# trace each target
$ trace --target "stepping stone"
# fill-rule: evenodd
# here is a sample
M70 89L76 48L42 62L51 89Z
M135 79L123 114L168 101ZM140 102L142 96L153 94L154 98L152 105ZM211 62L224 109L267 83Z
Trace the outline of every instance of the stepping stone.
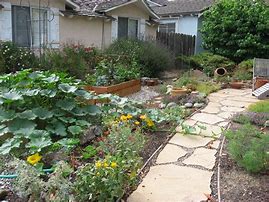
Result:
M215 140L211 138L207 138L196 135L183 135L179 133L178 133L173 136L173 138L168 142L170 143L181 146L189 148L192 148L199 147L207 145L210 141Z
M197 121L190 119L189 119L185 121L184 120L183 125L193 127L197 122ZM180 125L176 128L176 132L182 132L182 126Z
M240 101L252 103L257 102L257 98L256 100L255 97L251 97L251 98L243 96L244 97L233 97L229 98L229 100Z
M221 97L217 97L209 95L208 98L210 102L209 104L212 102L219 102L223 100L223 98Z
M221 107L221 104L218 102L212 102L210 101L207 106L214 107ZM222 101L221 99L220 101Z
M241 108L246 107L248 107L251 103L239 101L227 100L225 100L220 103L225 106L237 107Z
M198 165L208 169L213 169L214 165L215 167L215 162L216 158L215 155L217 152L217 150L213 149L197 148L194 152L190 157L183 161L184 164L189 165Z
M187 152L181 148L175 145L167 144L161 152L158 157L156 161L157 164L168 163L175 162L179 159L178 158L182 157L187 154Z
M226 128L228 126L229 122L222 122L217 125L223 128Z
M217 140L213 142L213 144L209 145L214 149L218 149L220 145L221 142L218 140Z
M245 110L244 108L235 107L231 107L225 106L221 108L222 111L227 112L241 112Z
M231 96L231 95L219 92L215 93L210 94L210 98L213 97L222 98L226 98L230 96Z
M196 113L198 114L194 114L192 117L192 119L200 122L207 123L213 125L220 122L224 121L225 120L221 118L216 115L212 114L200 113Z
M204 113L216 114L220 112L220 109L217 107L212 106L208 106L206 107L202 110L200 111Z
M223 113L219 113L218 116L222 118L227 119L231 118L234 114L233 112L221 112Z
M195 126L196 132L195 130L195 134L203 136L213 136L220 137L220 136L222 132L222 128L220 126L212 125L201 123L198 122Z
M127 202L196 202L206 200L204 193L211 193L210 185L211 177L213 173L211 172L188 167L184 167L171 164L169 165L161 165L152 167L147 175L143 180L136 191L132 193L130 197L127 200Z

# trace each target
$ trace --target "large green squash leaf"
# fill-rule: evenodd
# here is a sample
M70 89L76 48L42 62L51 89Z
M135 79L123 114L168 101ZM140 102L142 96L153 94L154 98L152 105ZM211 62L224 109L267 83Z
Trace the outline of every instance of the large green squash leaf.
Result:
M80 126L72 126L68 127L68 130L71 134L76 135L80 134L83 130Z
M66 93L74 93L77 89L77 87L76 86L72 86L66 83L62 83L64 84L59 84L58 88L62 91Z
M43 120L48 119L53 117L53 112L51 112L44 108L38 107L39 108L35 108L32 110L33 112L38 118Z
M32 110L27 110L21 113L18 113L17 116L22 119L34 120L37 116L34 114Z
M0 153L4 155L8 154L8 152L9 154L11 150L15 148L19 148L21 143L22 143L22 140L21 140L17 138L11 138L13 139L8 139L4 142L5 143L1 145L0 149Z
M74 100L70 99L66 99L62 100L59 100L56 104L56 106L62 109L67 111L71 111L76 106L76 102L75 104Z
M1 97L7 100L12 101L18 100L22 100L23 98L18 92L14 91L8 91L10 92L3 93Z
M10 132L14 133L15 134L23 134L25 136L29 136L34 130L36 126L36 124L32 121L24 119L17 118L15 119L10 123L8 127Z

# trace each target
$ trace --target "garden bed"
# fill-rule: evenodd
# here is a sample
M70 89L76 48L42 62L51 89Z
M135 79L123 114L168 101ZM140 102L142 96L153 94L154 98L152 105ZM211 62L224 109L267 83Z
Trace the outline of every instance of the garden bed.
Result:
M123 82L115 85L107 86L85 86L85 89L89 91L93 91L98 94L102 94L107 93L116 94L120 96L127 96L132 94L141 90L141 84L140 80L130 80L132 81Z

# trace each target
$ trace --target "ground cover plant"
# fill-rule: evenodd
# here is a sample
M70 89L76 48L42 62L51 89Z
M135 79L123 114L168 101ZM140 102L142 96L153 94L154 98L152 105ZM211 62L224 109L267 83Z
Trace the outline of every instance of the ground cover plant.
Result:
M204 22L201 30L205 49L215 54L218 54L229 58L238 62L248 59L252 59L256 57L263 58L268 58L268 50L269 42L268 38L269 28L269 9L263 0L256 1L248 0L221 0L211 6L209 10L204 13Z
M249 106L248 110L252 112L263 113L261 112L268 113L269 113L269 100L263 100L265 101L260 101L256 103Z

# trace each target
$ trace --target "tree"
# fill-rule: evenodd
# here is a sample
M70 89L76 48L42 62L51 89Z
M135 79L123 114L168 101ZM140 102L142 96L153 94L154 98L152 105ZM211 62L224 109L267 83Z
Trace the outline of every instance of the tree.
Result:
M213 53L227 57L238 62L256 57L265 58L269 58L269 7L261 0L220 0L204 13L204 21L201 30L204 48Z

